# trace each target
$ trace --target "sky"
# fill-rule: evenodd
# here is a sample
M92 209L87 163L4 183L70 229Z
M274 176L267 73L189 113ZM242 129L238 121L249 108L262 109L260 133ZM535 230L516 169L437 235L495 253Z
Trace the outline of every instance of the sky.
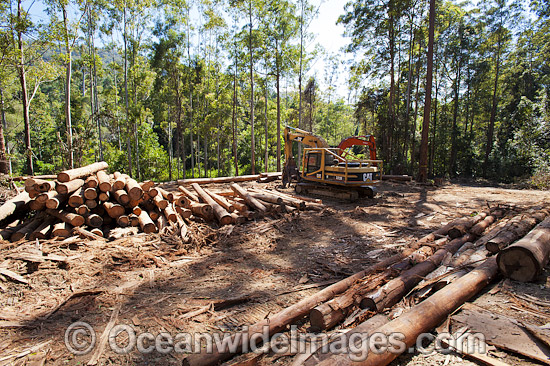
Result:
M324 48L328 55L336 55L342 62L339 63L339 74L334 83L335 91L333 93L340 97L346 98L348 93L348 89L344 71L346 71L343 61L350 58L342 49L349 43L349 39L343 36L345 29L344 25L337 25L336 23L340 15L344 14L344 7L347 1L339 0L311 0L312 5L319 10L317 18L312 21L308 30L315 37L312 43L308 45L307 51L312 51L316 42ZM324 81L326 64L325 59L327 58L322 56L312 65L312 69L308 76L314 73L322 88L328 88Z

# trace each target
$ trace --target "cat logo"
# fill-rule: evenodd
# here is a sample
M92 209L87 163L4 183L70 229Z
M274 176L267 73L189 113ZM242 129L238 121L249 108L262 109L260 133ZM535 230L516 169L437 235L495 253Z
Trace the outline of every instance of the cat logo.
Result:
M363 173L363 181L372 181L372 173Z

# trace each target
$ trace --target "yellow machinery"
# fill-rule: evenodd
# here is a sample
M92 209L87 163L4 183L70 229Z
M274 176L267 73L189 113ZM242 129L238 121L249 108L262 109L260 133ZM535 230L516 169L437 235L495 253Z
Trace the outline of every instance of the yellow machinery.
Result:
M330 197L345 199L352 201L364 196L372 198L375 193L374 187L381 180L382 160L360 159L349 153L340 155L342 150L338 148L331 148L324 139L310 132L287 126L284 131L285 153L285 165L283 171L283 186L290 183L293 178L297 180L296 193L308 193ZM299 142L307 146L304 150L300 169L297 168L292 152L292 145L294 141Z

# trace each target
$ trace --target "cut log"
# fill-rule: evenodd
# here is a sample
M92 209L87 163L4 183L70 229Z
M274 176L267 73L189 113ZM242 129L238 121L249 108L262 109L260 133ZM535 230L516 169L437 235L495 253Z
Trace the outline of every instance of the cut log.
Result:
M155 196L159 195L159 191L158 191L157 187L152 187L147 193L150 198L154 198Z
M175 197L174 193L170 192L167 191L160 187L156 187L157 190L162 197L170 202L174 202L174 197Z
M345 333L336 335L330 337L330 343L340 345L337 347L343 351L351 349L357 349L361 346L353 341L358 334L366 335L367 334L373 334L373 331L389 322L387 316L381 314L377 314L354 328L345 331ZM293 362L292 366L296 366L300 365L307 366L314 366L325 359L331 356L330 354L325 351L323 347L311 350L308 354L297 356L301 358L297 362Z
M56 224L55 224L52 231L52 237L65 237L63 238L70 237L72 234L72 226L69 224L65 222L61 222Z
M116 222L119 227L125 227L130 226L130 218L126 215L122 215L118 217Z
M156 185L155 184L152 180L148 180L143 182L142 183L141 181L140 186L144 192L147 192Z
M60 194L69 194L76 191L83 186L85 181L81 179L76 179L63 183L58 183L56 186L56 191Z
M60 208L61 205L68 199L68 195L64 194L61 194L57 193L51 198L46 201L46 207L49 209L55 209Z
M0 232L0 237L4 240L10 240L11 236L17 231L24 227L26 223L24 221L16 220L15 221L11 223L6 227L2 230Z
M113 176L114 180L112 186L112 191L114 191L123 190L126 185L126 180L124 176L119 172L115 172Z
M86 188L82 187L81 188L77 190L73 193L70 196L68 200L68 205L71 207L78 207L84 204L84 193L85 189Z
M35 180L33 186L32 184L33 189L39 192L47 192L53 190L55 190L55 185L56 187L55 181L41 180Z
M406 346L402 348L401 352L405 351L416 343L420 334L429 332L439 324L451 313L480 291L494 278L498 271L495 259L489 258L474 270L445 287L419 304L413 307L397 318L373 331L389 337L393 334L400 334ZM352 361L353 356L362 356L358 354L334 354L319 363L320 366L337 365L352 365L356 366L365 365L387 365L400 355L396 348L388 347L385 352L373 352L363 353L362 361ZM361 341L368 342L366 334ZM363 352L362 348L359 352Z
M466 217L462 218L459 222L455 223L452 228L448 230L448 235L453 239L461 237L466 234L467 231L473 226L485 218L489 214L486 212L482 212L472 217Z
M130 201L127 206L128 206L128 207L133 209L135 207L139 206L139 205L142 201L142 199L137 199L139 200L130 200Z
M498 267L505 276L517 281L528 282L534 281L541 273L548 262L550 257L550 217L539 224L523 238L507 248L502 250L497 256Z
M278 194L282 196L283 197L288 197L296 199L302 201L320 204L323 204L322 200L317 198L306 197L288 192L282 192L278 189L276 188L275 190L271 191L274 194Z
M136 206L132 208L132 213L138 216L139 216L140 212L141 214L142 208L140 206Z
M188 198L196 202L199 202L199 198L192 192L190 191L186 188L182 186L179 186L178 189L181 192Z
M231 212L232 223L235 224L242 224L247 221L247 218L238 214L234 212L232 214Z
M234 211L235 211L235 206L231 203L224 197L212 192L206 188L204 188L204 190L207 194L211 196L214 201L215 201L226 210L230 213Z
M126 191L127 191L130 198L130 200L140 200L143 195L143 190L136 180L130 177L126 176Z
M177 214L172 204L169 204L164 210L164 214L166 217L170 222L177 222Z
M341 295L329 301L314 308L310 314L310 322L313 329L318 330L330 329L343 320L354 310L359 306L365 308L370 307L376 309L369 301L371 296L373 300L380 298L380 306L399 298L403 291L407 292L415 286L422 278L420 277L416 278L415 274L419 269L424 271L430 269L427 273L436 268L429 260L436 250L438 248L447 243L447 238L437 240L435 244L423 246L414 251L400 261L394 264L380 273L361 279L358 283L351 287ZM406 277L399 277L380 288L383 283L396 276L400 271L404 271L401 275L408 274ZM427 263L416 269L410 267L415 263ZM456 239L448 244L450 246L452 242L454 247L459 240L461 246L464 242L460 239ZM376 289L383 290L389 285L386 291L377 294ZM443 259L445 253L441 253L436 259ZM408 279L408 283L402 283L402 279ZM388 294L387 300L384 300L383 294Z
M46 202L44 201L39 201L36 199L29 201L29 206L30 210L37 211L43 210L46 206Z
M181 207L180 206L176 206L175 208L177 213L183 218L187 219L191 217L192 213L192 212L190 209Z
M70 224L76 227L81 226L84 224L85 220L83 216L61 210L46 209L46 213L57 218L62 221Z
M471 234L467 234L461 238L454 239L443 248L439 249L430 257L426 260L414 266L386 284L374 293L363 298L360 303L360 307L364 309L367 308L378 312L382 312L386 308L390 307L397 303L427 275L438 267L441 263L449 254L453 254L463 245L475 237Z
M139 227L139 219L138 215L131 213L133 214L128 215L130 222L130 226L137 227Z
M162 198L162 194L161 196L160 194L153 197L153 202L160 210L164 210L168 205L169 203L167 199Z
M189 243L191 240L191 238L189 234L188 228L184 220L179 216L177 217L180 234L180 238L181 237L184 243Z
M503 216L503 210L496 210L492 212L492 213L476 224L471 228L470 232L475 235L480 236L487 228L488 227L501 217Z
M50 199L54 198L58 193L55 191L50 191L48 192L40 193L34 200L38 202L40 202L46 204L46 202Z
M53 226L56 220L56 218L49 216L43 220L39 227L34 230L29 236L29 240L43 239L47 239L49 236L50 232L53 228Z
M113 196L116 201L122 205L125 206L130 202L130 198L126 191L121 189L113 192Z
M300 210L305 210L306 208L306 204L303 200L297 199L293 197L284 195L279 192L275 191L261 190L257 190L260 192L265 194L269 194L276 197L280 197L282 201L280 201L286 205L292 206Z
M110 197L110 192L100 192L98 196L99 201L104 202L109 201Z
M526 215L519 215L510 220L506 226L493 238L487 242L486 247L493 254L497 253L515 241L524 236L537 224L537 220L531 213Z
M44 221L44 215L43 216L42 212L29 221L17 231L13 233L10 239L11 242L16 242L26 238L32 234Z
M98 185L98 179L96 175L95 174L91 174L93 175L88 176L85 180L84 186L87 188L93 188L95 189Z
M225 177L207 178L185 179L176 181L180 185L192 185L193 183L200 184L224 183L244 182L247 181L255 181L259 179L261 175L246 175L244 176Z
M183 195L184 194L174 195L174 203L175 205L180 207L189 208L190 206L190 202L189 204L190 199Z
M232 185L231 183L231 189L238 195L243 199L244 199L247 205L263 213L265 213L267 210L266 206L253 197L244 189L234 182Z
M249 339L254 336L260 339L266 329L269 336L286 329L288 325L293 323L307 315L313 308L319 304L327 301L339 294L345 291L352 285L362 278L366 276L384 269L402 260L407 257L424 244L432 242L439 236L446 235L448 231L458 220L455 220L418 240L400 253L394 255L382 261L336 283L327 287L319 292L303 299L297 303L259 321L248 328L248 332L243 332L235 334L230 337L231 342L232 340L238 346L231 350L214 348L213 353L204 349L199 353L187 356L183 364L193 366L199 366L216 365L242 351L242 341L244 338Z
M163 213L156 207L155 206L152 210L148 211L146 211L150 217L153 221L157 221L161 214ZM140 214L141 216L141 213ZM138 216L139 218L139 215Z
M28 204L31 199L27 192L22 192L13 198L5 202L0 208L0 222L9 219L12 215L16 214L25 214L28 210Z
M62 183L70 181L75 179L88 176L95 173L100 170L104 170L108 168L108 164L105 162L97 162L83 167L64 171L60 172L57 176L57 180Z
M110 192L112 188L111 178L110 177L104 170L97 171L98 187L101 192Z
M235 201L227 201L231 203L231 205L233 205L236 210L240 212L244 212L248 211L249 208L248 207L245 203L243 203Z
M87 205L89 209L94 209L98 207L98 201L96 200L86 200L85 203L86 207Z
M98 228L102 226L103 224L103 218L96 214L91 214L86 217L86 224L90 227L94 228Z
M86 188L84 192L84 197L88 200L94 200L97 198L98 194L96 188Z
M283 201L282 197L277 196L264 193L260 193L255 191L253 192L249 192L250 195L255 198L263 201L277 205L282 205Z
M199 197L212 207L214 214L218 221L222 225L226 225L231 224L232 220L231 215L207 193L202 188L198 183L192 183L192 187L196 192Z
M150 217L144 209L138 217L140 226L143 232L147 233L145 234L153 233L157 231L157 228L153 221L152 221Z
M92 228L90 231L91 233L96 235L100 237L103 237L104 235L103 231L99 228Z
M88 215L90 213L90 209L85 205L84 204L80 206L75 210L77 214L84 216Z

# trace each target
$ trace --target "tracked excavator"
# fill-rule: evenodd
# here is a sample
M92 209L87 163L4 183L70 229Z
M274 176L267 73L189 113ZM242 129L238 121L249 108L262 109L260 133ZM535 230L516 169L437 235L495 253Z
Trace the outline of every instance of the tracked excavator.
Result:
M380 182L383 162L376 159L376 147L374 137L370 136L360 136L344 139L337 148L331 148L323 138L307 131L287 126L284 131L285 153L285 162L282 179L284 188L294 179L296 182L295 189L297 193L311 194L348 200L352 202L361 197L375 197L375 186ZM349 148L355 145L369 146L370 159L361 159L352 154ZM294 141L305 145L304 151L300 168L298 168L292 151Z

